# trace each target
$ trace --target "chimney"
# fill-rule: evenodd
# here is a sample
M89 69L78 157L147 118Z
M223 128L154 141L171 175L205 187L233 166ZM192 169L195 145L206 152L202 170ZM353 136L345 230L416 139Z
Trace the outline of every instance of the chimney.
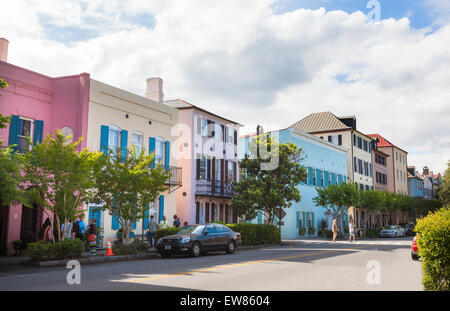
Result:
M429 174L429 169L426 165L424 168L423 166L423 174L424 176L428 176Z
M0 38L0 61L7 62L8 50L9 41L4 38Z
M145 96L150 99L157 102L162 103L163 101L164 96L163 91L163 81L161 78L157 77L152 77L154 78L149 78L146 80L147 86L146 92Z

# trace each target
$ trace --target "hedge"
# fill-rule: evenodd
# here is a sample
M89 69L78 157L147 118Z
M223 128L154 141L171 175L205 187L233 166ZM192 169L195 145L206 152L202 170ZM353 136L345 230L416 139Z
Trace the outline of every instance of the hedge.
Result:
M54 259L75 259L80 258L84 249L84 242L76 238L76 239L67 240L59 241L54 244L52 242L44 241L40 241L33 243L29 243L26 250L25 249L24 255L32 257L32 260L38 261Z
M159 229L155 231L154 236L154 240L155 242L158 241L159 238L163 238L162 237L176 234L181 228L173 227L168 227L170 228L163 229Z
M230 229L241 234L242 242L243 245L252 245L273 244L277 244L281 243L281 234L279 228L273 225L264 224L237 223L239 224L226 224Z
M423 274L423 278L422 282L426 290L450 291L450 207L445 207L433 213L429 213L426 217L419 219L415 228L418 235L417 242L419 250L419 255L422 261Z

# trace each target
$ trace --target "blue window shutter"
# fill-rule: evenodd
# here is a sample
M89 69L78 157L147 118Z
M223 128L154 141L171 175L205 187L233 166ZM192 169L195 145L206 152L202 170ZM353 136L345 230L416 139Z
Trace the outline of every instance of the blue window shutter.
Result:
M306 228L307 224L307 220L306 216L307 214L306 212L302 212L302 226Z
M322 186L321 170L319 169L316 170L317 182L317 186L320 186L318 187Z
M334 184L336 183L336 178L335 173L331 173L331 183Z
M165 168L168 169L169 169L170 161L170 141L165 141Z
M164 195L160 195L160 199L159 197L160 202L158 203L160 203L159 208L159 221L162 221L163 220L164 212Z
M144 229L148 229L149 214L149 205L147 205L147 207L148 209L146 210L144 216L145 214L144 220L143 218L144 224Z
M308 167L308 185L313 185L313 181L314 181L313 175L314 171L312 167Z
M296 228L299 228L299 213L301 212L297 211L296 214Z
M43 123L45 123L41 120L35 120L34 125L33 145L35 145L42 142L43 134Z
M134 221L132 225L132 229L135 230L136 228L136 221ZM131 236L130 235L130 237L131 237Z
M128 131L126 130L122 130L121 133L121 147L122 157L123 161L125 161L127 157L127 153L128 135Z
M262 224L262 212L258 212L258 224Z
M105 152L106 154L108 146L109 131L109 127L104 125L101 125L101 129L100 146L100 151Z
M9 138L8 145L17 145L13 148L16 150L18 149L17 144L18 146L19 139L18 141L18 137L20 129L20 120L19 116L13 114L10 120L10 125Z
M338 184L341 185L342 183L342 175L339 174L338 177Z
M328 178L329 174L328 171L324 171L324 187L327 187L328 185L328 180L329 176Z
M154 152L155 152L156 146L156 139L153 137L149 137L149 154L150 154ZM155 162L152 162L154 163L149 166L151 167L155 167Z
M112 215L111 214L112 220L112 225L111 229L116 230L120 229L120 225L116 218Z

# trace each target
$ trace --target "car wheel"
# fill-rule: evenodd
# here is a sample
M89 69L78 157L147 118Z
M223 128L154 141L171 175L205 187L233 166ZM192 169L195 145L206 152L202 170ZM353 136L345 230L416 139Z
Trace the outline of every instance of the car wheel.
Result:
M230 240L227 246L226 252L229 254L233 254L235 251L235 246L234 241L232 241Z
M201 252L201 247L199 243L197 242L196 242L192 245L191 254L193 257L197 257L200 256Z
M164 258L168 258L172 255L169 253L164 251L160 251L159 254Z
M419 260L419 256L413 253L411 253L412 260L418 261Z

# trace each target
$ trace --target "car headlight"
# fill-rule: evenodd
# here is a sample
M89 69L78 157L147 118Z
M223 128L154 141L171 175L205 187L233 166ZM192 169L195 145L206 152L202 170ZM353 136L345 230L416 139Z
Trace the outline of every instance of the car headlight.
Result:
M183 243L188 243L189 242L191 238L189 237L183 237L180 241L180 243L185 244Z

